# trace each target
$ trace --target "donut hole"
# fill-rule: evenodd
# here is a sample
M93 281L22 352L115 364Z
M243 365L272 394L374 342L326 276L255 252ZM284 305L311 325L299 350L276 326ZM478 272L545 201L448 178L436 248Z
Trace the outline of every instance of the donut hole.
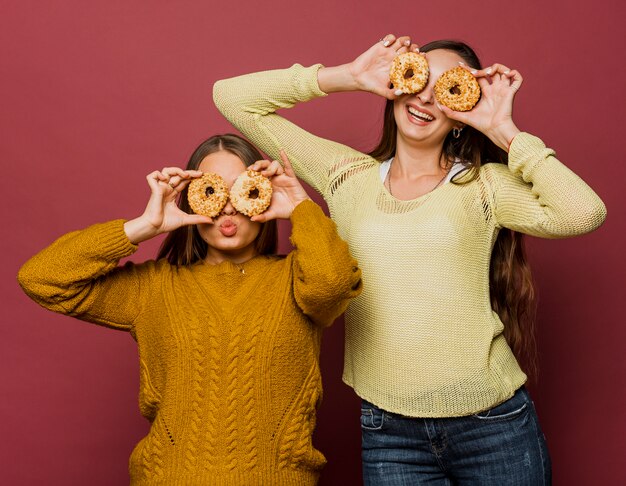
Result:
M205 193L206 197L209 197L215 193L215 189L211 186L209 186L205 189Z
M409 68L409 69L405 71L404 76L405 79L409 79L413 77L414 75L415 74L413 69L411 68Z
M449 90L449 92L452 96L453 95L457 96L461 94L461 90L459 87L459 85L454 85Z
M259 190L256 188L252 188L248 193L248 199L258 199L259 195Z

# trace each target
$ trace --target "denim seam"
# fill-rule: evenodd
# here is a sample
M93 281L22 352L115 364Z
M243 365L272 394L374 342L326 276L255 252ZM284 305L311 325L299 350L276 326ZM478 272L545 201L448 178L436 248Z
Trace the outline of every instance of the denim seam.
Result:
M426 432L429 439L430 447L431 451L435 457L440 468L444 472L447 470L441 460L441 457L437 451L438 449L434 446L432 437L429 428L428 423L428 419L423 419ZM434 421L433 424L434 426Z
M372 431L381 430L383 427L385 418L385 414L384 410L381 410L381 420L379 426L375 426L373 410L371 409L362 409L361 412L362 415L367 415L371 420L372 427L363 424L362 422L360 426L364 429Z
M541 457L542 477L542 481L544 486L546 485L546 458L544 457L544 453L539 434L540 432L538 428L535 414L530 414L531 416L532 425L534 430L540 457Z
M494 421L511 419L520 414L526 409L528 404L524 403L521 407L513 411L509 412L505 414L497 415L494 416L490 415L491 410L488 411L488 415L482 416L475 414L471 416L475 418L484 421Z

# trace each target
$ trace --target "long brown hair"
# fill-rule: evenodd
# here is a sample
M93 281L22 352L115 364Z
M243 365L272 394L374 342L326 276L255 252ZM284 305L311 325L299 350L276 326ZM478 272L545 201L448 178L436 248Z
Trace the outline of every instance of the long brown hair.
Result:
M159 248L157 259L166 258L171 264L179 266L192 264L205 258L207 254L208 245L201 237L195 225L181 227L169 233ZM216 135L202 142L193 152L186 167L187 170L197 170L204 157L219 151L225 151L238 156L246 166L251 166L255 161L263 159L261 153L249 142L236 134L226 134L224 135ZM278 237L277 225L275 219L262 224L260 232L255 241L255 248L258 254L273 254L277 251ZM192 212L187 199L187 186L178 197L177 204L182 211L191 214Z
M534 325L535 321L535 292L530 269L525 256L523 234L504 228L499 231L492 253L490 265L490 295L492 307L497 313L504 324L504 336L516 356L534 376L537 366ZM508 156L506 152L498 147L479 131L467 125L456 139L450 132L444 140L443 149L444 159L449 166L458 158L469 170L462 183L470 182L478 177L480 166L486 163L498 163L507 164ZM380 161L387 160L395 155L397 135L397 128L394 116L394 101L388 100L385 107L382 135L378 145L368 154ZM420 51L427 52L437 49L443 49L455 52L472 68L481 70L481 64L474 50L463 42L451 40L437 40L420 47Z

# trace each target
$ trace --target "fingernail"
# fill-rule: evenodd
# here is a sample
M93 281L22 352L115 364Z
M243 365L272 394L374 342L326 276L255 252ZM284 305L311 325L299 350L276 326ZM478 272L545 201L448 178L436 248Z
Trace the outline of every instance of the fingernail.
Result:
M503 73L505 74L509 74L510 72L510 70L507 70Z
M403 91L399 89L397 90L393 93L397 96L399 96L403 94Z
M462 66L465 66L465 63L461 61L458 61L458 64Z
M408 40L403 43L407 46L411 45L410 44L410 40Z
M475 70L471 70L471 74L474 74L474 76L477 72L477 70L473 69Z
M387 40L383 42L383 45L386 47L390 45L390 41L388 40Z
M492 70L492 68L488 68L486 71L487 74L491 74Z
M420 51L419 47L417 47L414 49L416 50L414 51L419 53Z

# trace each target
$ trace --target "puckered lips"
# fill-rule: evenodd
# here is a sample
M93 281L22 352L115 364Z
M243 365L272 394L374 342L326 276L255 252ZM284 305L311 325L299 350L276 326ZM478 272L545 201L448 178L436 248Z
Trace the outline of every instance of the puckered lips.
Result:
M407 117L411 123L421 126L425 126L435 120L435 116L429 111L412 103L406 103L406 109Z
M220 222L218 227L220 232L226 237L230 237L235 235L237 231L237 225L231 218L227 218Z

